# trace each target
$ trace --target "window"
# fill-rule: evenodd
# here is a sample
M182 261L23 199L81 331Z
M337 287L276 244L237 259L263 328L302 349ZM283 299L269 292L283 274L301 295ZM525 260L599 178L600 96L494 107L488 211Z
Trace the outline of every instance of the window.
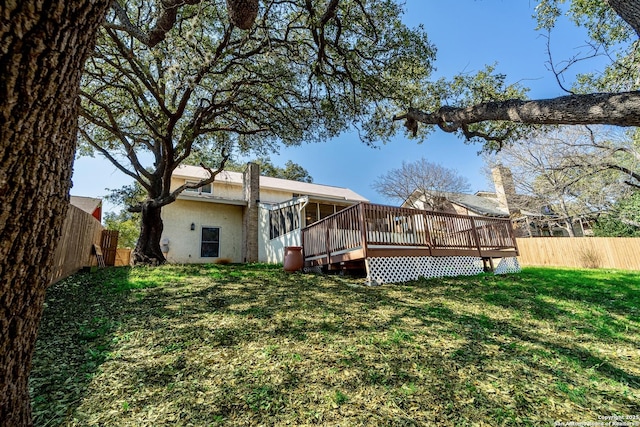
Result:
M306 222L305 225L308 226L314 223L319 220L327 217L350 206L347 205L338 205L328 204L312 203L308 203L305 209L305 218Z
M335 213L335 209L334 205L323 204L319 204L319 218L322 219Z
M297 205L292 205L276 210L270 211L270 238L273 239L290 232L296 229L300 228L299 217L297 211Z
M317 203L308 203L305 209L305 214L306 226L308 226L314 223L318 220L318 216L317 211L318 207Z
M215 257L219 257L219 246L220 228L216 227L202 227L201 242L201 258Z
M207 194L211 194L212 192L212 184L210 183L205 185L198 188L188 188L184 190L187 192L195 192L199 194L205 193ZM184 183L189 184L196 184L199 182L193 181L187 181Z

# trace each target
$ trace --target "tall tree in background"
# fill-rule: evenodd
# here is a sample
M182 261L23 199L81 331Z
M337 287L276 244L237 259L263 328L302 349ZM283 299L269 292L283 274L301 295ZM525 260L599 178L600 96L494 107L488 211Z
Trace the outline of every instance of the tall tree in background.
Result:
M387 199L407 204L412 207L419 208L426 208L432 210L439 210L446 199L446 193L461 193L469 191L470 187L467 179L454 170L446 168L438 164L430 162L422 158L414 162L403 162L401 168L393 169L378 177L372 186L376 191Z
M623 199L618 200L608 211L599 217L593 227L594 235L602 237L640 237L640 191L636 191Z
M457 134L469 140L484 143L484 151L492 151L521 139L532 125L576 125L603 124L627 127L640 125L640 57L636 54L640 41L640 0L573 1L565 0L541 0L536 7L539 28L551 32L563 12L563 4L569 4L567 14L576 25L585 27L589 34L593 51L581 58L569 59L569 65L592 56L606 55L613 58L611 65L601 74L592 73L580 76L574 89L563 88L568 94L557 98L538 100L526 100L525 91L519 84L506 85L506 76L493 73L492 67L474 76L460 75L449 81L443 79L425 86L422 98L416 100L406 112L395 116L394 120L404 120L407 127L414 135L418 135L419 125L423 125L427 132L435 127L443 131ZM561 80L562 70L557 70L555 64L550 64L557 80Z
M118 212L106 212L103 219L103 222L106 229L118 231L118 248L134 248L138 240L140 231L139 218L139 214L133 213L125 209Z
M559 225L566 229L569 235L573 235L572 223L578 218L585 217L591 218L610 209L617 201L627 196L640 184L639 177L640 155L632 132L618 132L606 127L561 127L550 131L540 132L521 142L505 147L498 153L487 157L488 165L502 164L511 170L519 194L534 197L522 197L515 200L518 209L540 213L546 207L551 207L557 216L554 220Z
M212 152L243 155L273 151L278 144L291 145L329 139L354 126L359 127L365 141L372 141L389 134L388 123L382 120L393 108L417 95L417 89L429 74L433 51L421 29L410 30L401 23L401 8L392 0L372 0L365 3L356 0L330 1L263 1L255 23L247 32L236 31L224 18L225 2L220 0L183 6L176 15L174 28L155 47L149 47L138 33L151 34L148 17L153 11L153 2L139 0L128 2L110 14L98 40L98 45L87 66L81 91L82 105L80 132L82 142L108 159L121 171L137 181L146 192L146 199L129 209L141 213L141 234L133 254L134 263L158 264L165 261L159 245L162 231L161 209L186 189L199 187L213 181L224 164L201 164L209 173L209 177L199 182L171 188L171 176L174 170L195 152ZM288 173L301 173L292 166Z
M68 206L71 174L78 126L78 98L79 84L85 61L94 46L96 35L109 6L118 5L117 1L95 0L53 0L46 2L26 0L0 3L0 126L0 245L0 421L6 426L28 426L32 424L28 388L28 378L37 329L41 317L46 288L49 284L53 257ZM172 16L178 6L187 3L196 3L200 0L165 0L148 19L157 23L154 35L160 38L174 23ZM243 8L236 8L234 15L240 20L248 14ZM247 0L228 0L230 8Z
M290 160L285 163L284 167L275 166L268 158L261 158L256 161L260 166L261 174L265 176L301 182L312 183L313 179L309 174L309 173L306 169Z

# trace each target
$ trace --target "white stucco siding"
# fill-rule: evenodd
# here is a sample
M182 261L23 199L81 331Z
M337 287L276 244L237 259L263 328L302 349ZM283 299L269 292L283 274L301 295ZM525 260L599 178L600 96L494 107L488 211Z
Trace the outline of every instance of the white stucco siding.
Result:
M178 200L162 208L162 215L164 226L163 239L169 239L169 251L166 256L169 263L209 263L221 258L227 258L234 262L242 262L242 206L239 206L183 200ZM219 227L219 256L215 258L201 257L202 227ZM192 222L195 229L191 230Z
M243 200L243 190L241 185L234 185L221 182L214 181L213 186L213 196L225 199L239 200Z
M278 237L274 239L270 239L269 210L262 207L259 211L259 229L258 240L259 238L258 252L259 262L272 263L283 263L284 259L284 248L287 246L301 246L301 233L300 229L295 230Z
M215 181L212 185L212 192L209 194L205 194L208 196L233 200L243 200L243 192L242 185L234 184L221 181ZM193 178L191 179L179 177L177 178L172 178L171 185L171 189L173 190L186 183L186 181L192 181L196 182L200 178Z
M291 192L280 191L271 189L267 189L261 188L260 193L260 198L261 202L268 203L279 203L287 201L292 199L293 195Z

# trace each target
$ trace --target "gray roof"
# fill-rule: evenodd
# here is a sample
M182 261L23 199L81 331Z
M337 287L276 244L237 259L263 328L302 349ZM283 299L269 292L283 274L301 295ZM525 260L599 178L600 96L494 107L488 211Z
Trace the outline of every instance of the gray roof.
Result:
M508 210L500 205L496 197L489 197L458 193L447 193L446 198L453 203L457 204L479 214L487 216L509 217Z

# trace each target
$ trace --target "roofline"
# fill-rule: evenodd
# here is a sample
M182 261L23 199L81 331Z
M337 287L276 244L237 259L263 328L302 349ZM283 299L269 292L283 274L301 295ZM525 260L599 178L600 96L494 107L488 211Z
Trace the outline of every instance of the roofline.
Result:
M229 205L246 206L248 203L244 200L236 199L229 199L199 194L185 194L184 192L177 196L177 200L182 200L203 202L225 204Z
M349 188L322 184L291 180L260 175L260 190L269 190L289 192L295 194L308 195L319 200L336 201L344 201L348 203L368 202L369 200ZM242 172L230 171L222 170L213 183L230 185L239 187L243 186L242 177ZM283 183L292 183L297 185L317 187L326 189L328 191L320 193L311 191L307 191L303 188L288 188L281 186L271 185L263 183L266 180L272 180L279 181ZM202 179L202 177L180 173L180 167L173 172L172 177L180 179ZM331 189L346 191L353 193L353 194L362 198L348 198L348 196L334 195L331 194ZM228 179L224 179L224 174L229 174L230 178L235 175L239 180ZM195 166L189 165L183 165L196 168Z

